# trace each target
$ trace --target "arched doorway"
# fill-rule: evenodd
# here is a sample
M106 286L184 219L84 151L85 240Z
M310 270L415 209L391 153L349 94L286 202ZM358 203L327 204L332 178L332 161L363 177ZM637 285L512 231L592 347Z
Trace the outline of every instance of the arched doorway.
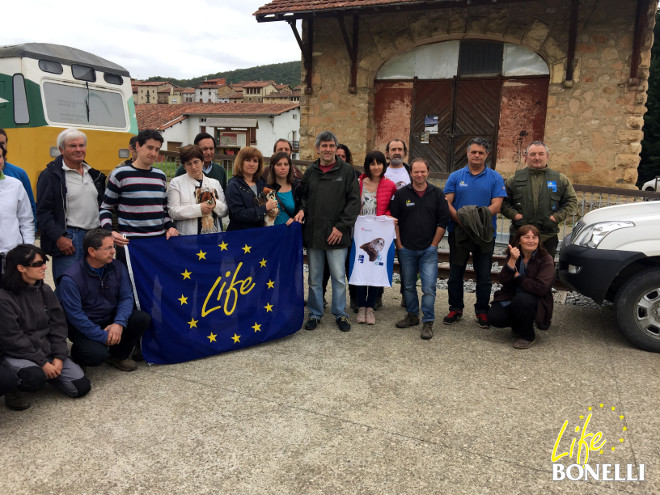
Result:
M496 153L490 153L490 167L512 171L522 166L522 152L530 141L543 138L547 103L549 76L548 66L539 55L525 48L513 44L475 40L457 40L422 46L394 57L383 65L376 76L375 86L374 115L376 127L376 145L380 148L394 136L409 140L409 157L424 157L429 161L433 172L451 172L466 165L466 144L474 137L485 137L490 140Z

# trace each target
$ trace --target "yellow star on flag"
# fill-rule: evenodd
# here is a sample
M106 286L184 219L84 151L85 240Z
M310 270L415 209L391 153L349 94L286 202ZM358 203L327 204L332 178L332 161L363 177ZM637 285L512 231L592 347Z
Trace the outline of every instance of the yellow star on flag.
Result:
M210 343L215 342L216 342L216 340L217 334L214 334L212 331L211 334L208 336L206 337L209 339Z
M273 304L272 306L269 302L264 308L265 308L267 312L272 312Z
M614 411L615 409L614 405L612 408L611 406L611 410Z
M274 282L271 280L270 279L267 283L268 290L269 289L273 289L274 287Z
M186 304L187 304L187 299L189 299L182 294L180 298L177 299L179 300L181 305Z
M623 430L621 431L627 431L627 427L623 427Z
M223 241L222 243L218 245L221 249L221 251L226 250L227 250L228 243L227 245L227 243Z
M620 443L623 443L624 441L623 437L622 439L621 437L619 440Z
M262 258L262 259L259 263L261 267L265 267L267 262L268 261L264 259L266 258Z
M203 252L200 248L200 252L196 254L198 256L199 260L205 259L206 252Z
M261 331L261 325L255 322L255 324L250 328L253 328L256 334L257 331Z
M192 272L190 272L186 269L181 275L182 275L184 280L187 279L191 279L190 274L191 276Z
M615 451L615 447L613 447L615 446L611 447L611 451L614 452Z
M232 338L234 342L235 343L239 343L240 341L240 336L236 334L234 334L234 336Z
M246 245L242 248L244 252L244 254L250 253L251 247L246 244L244 244Z
M190 326L190 328L194 328L193 327L197 328L197 326L198 320L195 320L194 318L190 320L192 321L187 322Z
M585 416L581 415L580 414L579 419L583 419L584 417Z
M624 419L624 415L620 415L619 417L622 421Z
M592 407L588 407L588 410L591 411L592 409Z
M599 405L600 408L603 408L604 406L603 402L602 404L601 402Z

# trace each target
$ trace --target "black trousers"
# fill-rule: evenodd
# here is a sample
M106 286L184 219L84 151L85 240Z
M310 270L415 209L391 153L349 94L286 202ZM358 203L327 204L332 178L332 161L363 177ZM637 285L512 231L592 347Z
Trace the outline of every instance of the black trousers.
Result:
M511 327L514 334L517 334L520 338L531 341L535 340L534 321L537 311L538 301L538 297L532 294L525 292L518 292L513 298L508 306L503 306L501 302L496 302L492 304L488 312L488 321L491 326L502 328Z
M18 386L19 380L15 373L5 367L0 365L0 395L4 395L6 393L11 392L16 390Z
M117 345L108 346L103 343L90 339L69 324L69 339L73 344L71 351L71 359L80 365L91 366L97 366L102 364L111 356L121 360L129 358L142 335L150 324L151 319L150 315L142 311L134 309L122 333L121 340ZM104 322L99 325L102 329L114 322Z

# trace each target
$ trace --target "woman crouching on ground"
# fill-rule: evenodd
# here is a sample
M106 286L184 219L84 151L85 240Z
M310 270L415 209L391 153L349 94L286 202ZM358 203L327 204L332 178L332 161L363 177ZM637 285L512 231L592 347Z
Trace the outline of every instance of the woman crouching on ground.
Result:
M81 368L68 357L67 337L68 329L63 309L50 287L43 282L45 276L47 257L41 249L31 244L20 244L6 254L6 270L0 297L0 312L3 321L0 330L0 363L19 378L18 392L5 394L5 401L8 408L16 410L27 409L30 405L23 392L33 392L43 388L48 380L70 397L84 397L92 386Z
M523 225L518 230L513 240L508 247L508 258L498 277L498 282L502 284L502 288L496 292L488 316L489 325L502 328L511 327L514 338L513 347L519 349L526 349L532 346L535 340L534 321L538 327L547 329L551 321L553 309L552 286L554 278L554 261L540 242L539 230L531 225Z

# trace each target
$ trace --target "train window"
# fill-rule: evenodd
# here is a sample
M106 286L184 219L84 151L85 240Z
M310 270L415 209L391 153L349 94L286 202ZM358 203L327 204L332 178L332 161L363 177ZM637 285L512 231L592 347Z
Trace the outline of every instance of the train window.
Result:
M43 91L47 118L52 123L72 124L99 127L126 128L126 104L121 93L117 92L89 88L82 86L74 86L48 81L43 83Z
M46 60L39 60L38 65L42 71L54 74L58 74L58 75L63 73L63 69L62 65L58 62Z
M25 81L22 74L15 74L12 79L13 87L14 120L16 124L28 124L30 120Z
M110 84L122 85L123 84L123 80L122 76L116 74L108 73L104 73L104 81Z
M96 77L95 70L91 67L74 64L72 64L72 73L74 78L80 80L91 82L96 82Z

